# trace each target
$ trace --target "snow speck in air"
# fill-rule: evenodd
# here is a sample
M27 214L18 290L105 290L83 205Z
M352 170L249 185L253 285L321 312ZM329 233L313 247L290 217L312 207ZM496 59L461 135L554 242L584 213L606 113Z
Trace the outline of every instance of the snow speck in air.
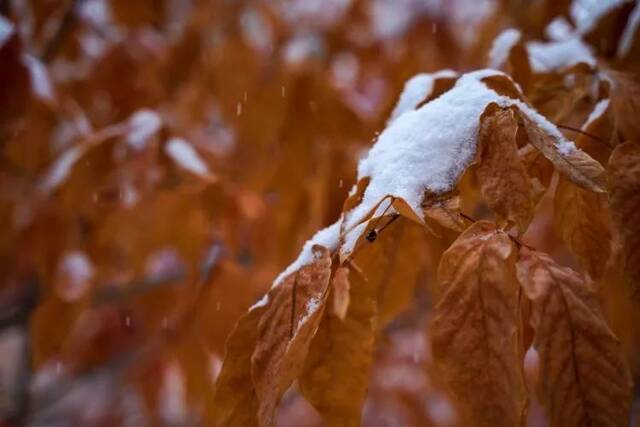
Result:
M162 124L162 121L159 115L154 111L146 109L142 109L134 113L129 119L128 123L130 128L126 138L128 144L135 149L139 150L144 148L149 139L157 132L158 132Z
M500 33L494 40L489 55L489 68L499 69L506 63L511 49L521 40L521 31L512 28L509 28Z
M188 171L200 176L209 176L209 171L208 166L193 147L192 145L182 138L172 138L166 143L165 150L168 156L172 158L176 163L178 165Z

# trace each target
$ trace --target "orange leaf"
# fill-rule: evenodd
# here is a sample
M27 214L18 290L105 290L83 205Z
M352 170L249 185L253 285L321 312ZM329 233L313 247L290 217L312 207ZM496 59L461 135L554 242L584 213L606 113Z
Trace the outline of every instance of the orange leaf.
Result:
M630 374L624 360L620 344L607 325L600 308L595 293L580 275L571 269L556 264L548 255L523 248L517 267L518 278L532 302L532 325L536 331L534 345L540 356L540 376L538 380L538 392L550 418L550 426L580 426L587 425L620 426L628 425L629 410L632 388Z
M511 109L502 109L495 104L490 104L485 110L480 121L478 157L480 163L477 168L477 173L480 183L480 190L489 207L494 210L501 219L505 219L517 225L521 234L525 232L533 216L534 202L532 194L533 188L526 171L525 167L520 160L516 140L518 125Z
M523 378L519 296L520 292L515 273L515 254L514 247L508 235L496 229L495 224L480 220L463 233L443 255L438 271L438 279L442 294L436 307L431 329L434 360L469 425L480 426L517 426L525 423L527 409L527 395Z
M622 246L622 258L625 274L635 293L640 289L640 161L640 145L632 141L616 146L609 160L610 179L609 184L611 216L614 230L618 240Z

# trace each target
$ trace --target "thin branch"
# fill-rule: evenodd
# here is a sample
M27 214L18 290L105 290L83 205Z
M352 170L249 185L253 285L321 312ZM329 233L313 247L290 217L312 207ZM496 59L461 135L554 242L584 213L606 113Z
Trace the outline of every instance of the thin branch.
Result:
M584 131L570 126L559 124L555 125L559 128L575 132L586 136L594 140L607 146L608 148L613 149L613 147L607 142L596 136Z

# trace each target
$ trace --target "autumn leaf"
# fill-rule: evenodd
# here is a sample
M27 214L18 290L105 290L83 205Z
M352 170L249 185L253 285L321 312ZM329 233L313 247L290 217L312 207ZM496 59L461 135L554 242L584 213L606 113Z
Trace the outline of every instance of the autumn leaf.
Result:
M581 426L586 425L627 426L632 387L630 375L622 354L620 343L606 324L595 293L581 275L570 269L556 264L548 255L523 248L517 267L518 278L532 302L532 325L536 332L534 344L540 358L540 372L538 382L538 393L550 419L550 426Z
M554 170L552 163L538 151L535 147L530 144L527 144L519 149L518 152L520 159L526 170L532 186L532 196L536 205L539 202L550 185Z
M441 294L431 326L431 334L435 363L451 392L458 402L468 424L478 426L516 426L524 424L527 410L527 395L524 382L522 366L523 354L519 327L520 321L519 288L515 273L515 249L508 235L496 229L495 225L486 221L479 221L465 231L443 255L438 271L438 278Z
M251 310L242 317L227 340L223 367L216 383L216 389L213 401L213 413L216 421L215 425L220 427L249 426L254 426L258 424L257 418L258 404L255 390L251 377L251 349L256 346L258 322L266 310L265 305Z
M425 218L438 224L443 227L459 232L463 231L465 226L465 222L460 212L460 196L456 194L449 194L441 195L427 194L422 205Z
M258 426L273 426L276 406L284 393L302 370L309 345L317 329L324 310L331 271L331 260L329 251L324 247L317 245L312 248L314 259L313 263L305 266L287 277L269 293L269 303L265 312L258 324L258 332L255 349L251 359L251 372L258 401Z
M584 152L574 147L568 147L562 150L559 144L561 142L539 127L537 127L525 114L520 114L525 127L529 142L534 146L548 159L552 162L558 171L570 180L579 186L588 190L596 192L605 192L606 182L606 174L603 167Z
M622 255L622 262L626 276L634 292L640 290L640 146L635 142L627 142L616 147L612 153L609 161L608 170L610 171L609 184L611 215L613 227L617 239L621 245Z
M254 306L239 322L227 342L224 364L217 385L214 403L214 412L218 426L233 426L244 425L273 426L275 409L281 397L301 371L309 344L317 328L324 309L331 270L331 262L329 250L316 244L312 249L313 262L288 275L269 292L264 300Z
M525 232L533 216L534 206L532 194L532 187L524 165L520 160L516 143L516 137L518 130L518 124L511 109L502 109L495 104L490 104L482 115L480 123L477 173L482 194L489 207L496 212L499 218L517 225L520 235Z
M578 187L562 176L558 182L554 202L554 223L556 231L592 278L596 279L601 277L603 273L611 252L611 235L609 223L607 200L605 195L584 190Z
M350 302L344 320L327 309L320 324L318 331L311 344L303 372L299 379L300 389L307 400L320 412L328 426L360 427L361 408L366 395L369 378L369 370L372 364L377 324L377 290L378 284L373 278L365 277L359 270L367 270L381 260L380 243L377 241L370 244L356 254L352 263L354 267L348 269Z

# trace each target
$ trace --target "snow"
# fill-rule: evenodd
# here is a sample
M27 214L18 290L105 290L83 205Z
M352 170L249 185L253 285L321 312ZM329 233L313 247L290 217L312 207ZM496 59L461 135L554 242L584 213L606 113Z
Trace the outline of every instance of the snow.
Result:
M299 319L296 326L296 330L294 335L297 334L300 329L309 319L321 306L321 297L317 298L311 298L306 302L305 307L304 315Z
M286 268L274 281L272 287L275 287L281 283L286 277L302 268L303 266L311 264L314 260L314 255L312 249L313 245L320 245L326 248L330 251L336 250L339 244L341 220L340 220L330 226L317 232L312 238L305 243L302 250L297 259Z
M68 302L76 301L86 294L89 288L89 283L95 274L95 269L91 261L83 251L73 250L65 253L57 264L57 273L56 290L61 299Z
M494 40L489 55L489 68L499 69L506 63L511 50L520 40L522 35L520 31L512 28L509 28L500 33Z
M331 78L336 87L341 88L349 88L355 86L356 84L360 68L359 61L356 55L350 52L340 52L334 56L331 65Z
M324 51L324 44L322 39L316 34L306 34L304 35L298 35L289 40L285 46L282 54L285 62L291 66L297 66L301 64L315 56L321 56Z
M451 89L417 109L409 109L392 120L378 138L366 157L359 162L357 183L366 177L370 179L361 202L334 224L320 231L306 242L298 258L283 271L273 282L274 288L286 277L314 261L312 249L313 245L321 245L331 251L336 251L341 242L341 231L345 237L340 250L341 257L348 256L366 228L366 218L375 218L385 213L395 212L390 205L393 197L403 199L418 217L422 217L422 202L426 191L436 194L442 194L452 190L475 155L480 116L489 104L494 102L503 107L515 106L541 130L556 139L556 148L560 154L567 155L576 149L573 143L567 140L554 124L522 101L498 94L482 82L482 78L499 75L507 76L500 71L485 69L462 75ZM411 105L428 84L428 80L419 76L407 84L398 105ZM265 305L268 301L266 296L251 308Z
M545 30L545 33L548 38L553 41L560 41L565 40L571 37L574 31L570 23L563 17L557 17L549 24Z
M85 152L85 146L76 146L65 151L62 155L58 157L52 166L48 171L40 185L40 188L43 193L47 194L56 189L61 183L65 181L70 173L72 167Z
M632 46L634 39L634 37L638 31L640 24L640 3L637 3L631 14L628 19L627 23L618 45L617 54L617 58L622 58L626 56L629 52Z
M245 42L255 50L263 54L267 54L271 52L273 48L273 31L268 21L262 13L252 8L248 8L241 13L240 21L241 34Z
M582 130L586 130L593 122L601 117L609 106L609 99L603 99L597 103L582 127Z
M591 30L601 17L608 13L612 9L624 3L629 0L574 0L571 6L571 14L579 33L584 34Z
M162 124L162 121L159 115L154 111L146 109L141 109L134 113L129 119L128 123L130 128L126 138L128 144L132 147L138 150L144 148L149 138L153 136L160 128Z
M263 297L254 304L249 308L249 311L251 311L257 308L262 307L267 305L269 301L269 296L268 294L264 294Z
M188 171L200 176L209 176L209 170L207 165L203 160L195 149L185 140L181 138L172 138L166 143L165 150L168 156L172 158L178 165Z
M435 80L442 78L454 78L458 76L456 72L447 69L439 71L435 73L424 73L416 75L407 81L396 105L390 117L389 123L405 112L415 109L418 104L429 96L432 92Z
M29 71L32 90L37 97L45 101L50 102L54 100L54 90L46 68L38 59L30 55L25 54L22 58L23 64L27 67Z
M590 47L586 44L578 37L576 36L564 40L545 43L536 41L528 42L526 46L529 56L530 63L532 68L535 72L546 72L553 71L575 65L579 63L585 63L593 67L597 64Z
M164 368L162 382L159 394L159 412L162 420L169 424L183 424L187 416L186 393L185 379L183 370L177 361L172 361Z
M13 23L4 17L5 16L0 15L0 47L4 45L14 32L14 27Z

